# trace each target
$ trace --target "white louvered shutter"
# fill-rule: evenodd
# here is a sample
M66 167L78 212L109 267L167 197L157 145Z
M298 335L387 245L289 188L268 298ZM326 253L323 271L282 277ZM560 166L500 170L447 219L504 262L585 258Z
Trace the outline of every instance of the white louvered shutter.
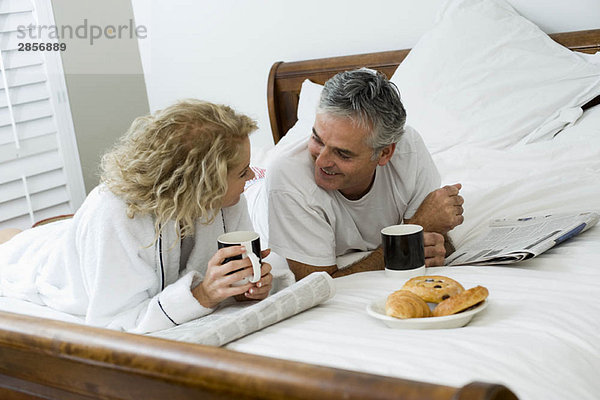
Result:
M18 26L41 25L54 26L50 0L0 0L0 225L0 229L8 227L27 228L37 221L57 215L72 213L80 206L85 196L85 192L60 56L58 51L19 51L18 43L31 42L56 42L56 40L19 38Z

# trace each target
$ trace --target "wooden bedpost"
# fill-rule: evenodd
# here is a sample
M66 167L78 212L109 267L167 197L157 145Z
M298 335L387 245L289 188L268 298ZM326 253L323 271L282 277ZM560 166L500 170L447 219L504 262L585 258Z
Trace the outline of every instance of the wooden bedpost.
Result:
M269 73L267 85L267 95L268 111L274 144L276 144L282 135L278 113L276 109L278 102L277 92L275 87L276 83L276 76L279 65L283 62L279 61L274 63L271 68Z

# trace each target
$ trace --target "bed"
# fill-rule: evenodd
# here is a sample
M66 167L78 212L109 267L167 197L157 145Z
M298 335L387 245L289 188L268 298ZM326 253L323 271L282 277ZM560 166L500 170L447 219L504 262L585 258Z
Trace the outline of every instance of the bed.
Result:
M482 284L490 289L489 305L464 328L447 330L398 330L389 328L365 313L365 307L374 299L398 288L399 282L387 280L380 271L335 279L337 295L327 302L219 348L88 327L50 311L0 300L0 382L1 399L182 399L186 398L287 399L591 399L599 397L600 343L600 305L594 300L600 297L598 259L600 252L600 228L593 228L533 259L510 266L475 266L437 267L427 273L451 276L467 287ZM587 92L569 110L583 109L577 118L570 112L541 115L536 125L547 124L544 130L529 126L507 143L495 137L471 143L460 136L461 146L443 141L447 138L423 135L446 183L463 182L466 222L451 235L458 248L477 236L489 218L600 208L600 108L597 97ZM410 50L395 51L304 61L274 63L268 78L268 106L275 143L297 139L310 123L320 84L339 71L361 67L375 68L392 78ZM592 54L600 50L600 29L550 35L553 40L573 51ZM593 74L580 70L588 88L593 87ZM440 128L409 117L424 130ZM409 104L418 104L398 83ZM407 112L419 112L411 105Z

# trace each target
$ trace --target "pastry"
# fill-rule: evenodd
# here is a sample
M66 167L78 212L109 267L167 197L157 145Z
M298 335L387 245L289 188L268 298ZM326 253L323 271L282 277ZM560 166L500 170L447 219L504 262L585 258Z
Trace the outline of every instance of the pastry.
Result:
M425 301L410 291L404 290L398 290L389 295L386 300L385 309L387 315L392 317L404 319L409 318L414 318L431 317L431 310Z
M452 279L444 276L433 276L417 276L407 281L402 288L402 289L411 291L412 292L427 302L438 303L448 298L458 294L464 291L463 285Z
M485 300L489 294L487 288L480 286L476 286L449 298L439 303L435 308L432 315L436 317L455 314L465 310Z

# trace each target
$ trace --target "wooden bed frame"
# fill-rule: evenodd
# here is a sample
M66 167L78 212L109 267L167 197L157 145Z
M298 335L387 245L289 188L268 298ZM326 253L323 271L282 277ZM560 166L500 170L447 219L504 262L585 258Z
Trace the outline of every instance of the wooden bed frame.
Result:
M358 399L507 400L516 398L510 390L501 385L475 382L458 388L349 371L247 354L224 349L179 342L9 313L0 312L0 399L34 399L80 400L87 399L238 399ZM360 55L286 63L276 62L271 69L268 82L268 105L274 141L278 141L295 122L298 97L303 80L308 78L317 83L323 83L337 72L364 66L377 69L390 76L410 50L400 50ZM551 35L553 39L573 50L591 52L600 50L600 29Z
M191 344L8 313L0 313L0 398L4 400L23 399L54 399L58 400L111 399L149 400L208 399L397 399L467 400L474 399L516 399L508 389L499 385L476 383L457 388L348 371L242 353L220 348Z

